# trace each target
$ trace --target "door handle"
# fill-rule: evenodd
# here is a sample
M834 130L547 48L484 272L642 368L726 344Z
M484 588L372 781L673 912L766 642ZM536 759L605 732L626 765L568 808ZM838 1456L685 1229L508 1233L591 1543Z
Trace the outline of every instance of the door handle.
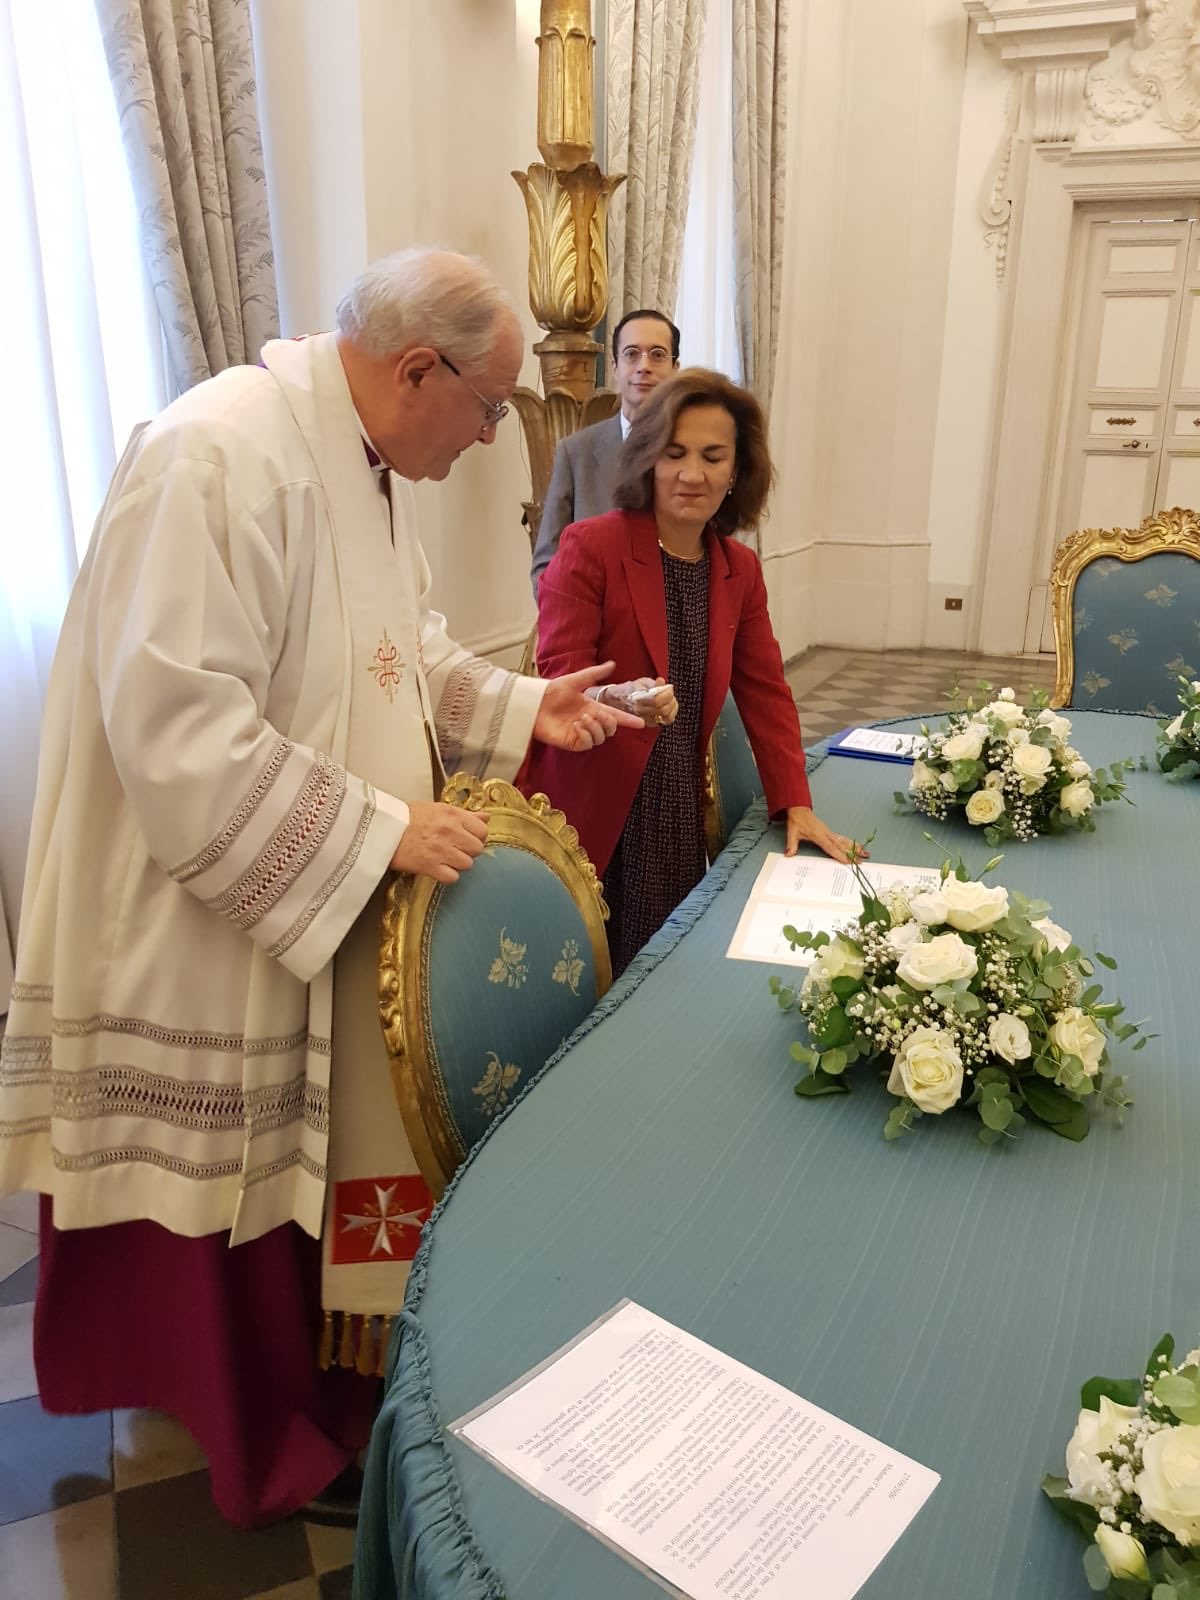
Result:
M1137 439L1125 441L1122 446L1123 449L1140 449L1142 441Z
M1119 417L1111 416L1106 419L1109 426L1122 425L1132 426L1135 422L1135 417Z

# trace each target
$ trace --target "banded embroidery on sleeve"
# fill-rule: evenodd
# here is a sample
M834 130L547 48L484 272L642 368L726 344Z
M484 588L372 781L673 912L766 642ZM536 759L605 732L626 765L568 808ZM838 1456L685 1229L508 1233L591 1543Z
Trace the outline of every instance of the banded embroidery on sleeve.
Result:
M295 945L350 873L358 859L377 810L373 790L368 790L369 798L363 803L358 823L349 846L334 868L300 914L281 936L266 949L269 956L277 958Z
M252 819L278 778L292 751L291 742L281 736L274 750L233 814L220 832L193 857L170 871L170 876L180 883L185 883L210 868L224 856L238 839Z
M484 686L494 670L489 662L475 658L468 658L450 671L436 709L435 720L441 756L447 772L451 773L460 767L470 728Z
M252 863L225 891L206 900L206 905L231 919L234 925L244 930L255 926L282 898L328 839L346 794L347 780L345 770L319 754L289 811Z

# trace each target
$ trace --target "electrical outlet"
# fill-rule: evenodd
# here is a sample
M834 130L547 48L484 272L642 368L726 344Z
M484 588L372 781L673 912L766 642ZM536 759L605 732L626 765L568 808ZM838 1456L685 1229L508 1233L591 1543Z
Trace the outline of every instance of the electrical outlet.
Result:
M948 611L961 611L963 607L963 601L961 597L947 597L944 602L944 609Z

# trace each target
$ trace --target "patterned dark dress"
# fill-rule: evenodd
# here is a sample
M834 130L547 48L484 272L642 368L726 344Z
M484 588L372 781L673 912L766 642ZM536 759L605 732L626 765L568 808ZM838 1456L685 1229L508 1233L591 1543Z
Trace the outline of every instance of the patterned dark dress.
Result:
M604 876L604 892L611 912L607 933L615 978L703 876L707 863L703 822L703 754L698 747L708 640L708 558L692 563L662 552L668 633L669 674L680 708L675 722L659 731L623 831Z

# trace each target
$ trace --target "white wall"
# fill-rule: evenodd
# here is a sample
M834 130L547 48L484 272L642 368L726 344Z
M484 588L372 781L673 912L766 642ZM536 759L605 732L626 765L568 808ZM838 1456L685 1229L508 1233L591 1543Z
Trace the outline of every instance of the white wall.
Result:
M537 6L528 0L436 0L251 0L284 333L329 327L337 300L351 278L370 260L404 245L436 242L486 259L524 313L530 344L540 333L527 310L527 234L523 199L509 172L536 159ZM519 518L529 482L517 418L512 413L492 446L472 448L444 484L418 486L423 540L433 573L435 599L460 641L506 660L518 657L534 613L528 579L528 540ZM537 361L530 353L521 380L536 386Z
M834 8L809 2L793 28L789 100L790 177L780 359L771 419L780 479L766 550L775 618L787 654L817 642L873 648L915 646L924 642L934 453L942 379L968 31L960 0L846 0Z

